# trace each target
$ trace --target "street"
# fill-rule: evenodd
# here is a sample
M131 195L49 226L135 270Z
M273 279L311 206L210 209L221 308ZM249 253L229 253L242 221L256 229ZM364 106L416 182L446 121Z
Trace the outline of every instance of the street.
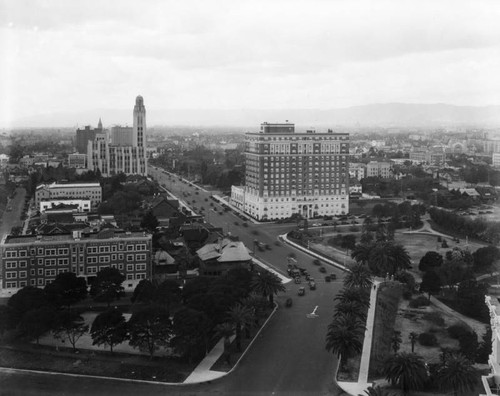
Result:
M287 257L291 252L295 253L298 265L305 268L316 281L317 290L309 290L306 283L298 284L291 282L286 284L287 291L278 295L279 309L234 371L226 377L212 383L184 386L147 385L113 380L89 379L52 375L0 372L0 395L118 395L122 396L141 394L197 395L202 394L226 395L334 395L339 393L334 377L338 359L324 349L326 331L333 314L334 298L342 286L342 271L324 264L328 271L337 275L337 281L327 283L310 256L283 244L275 245L279 235L292 229L295 224L254 224L249 221L247 228L241 225L243 221L232 213L219 211L210 213L210 223L236 234L251 250L255 239L270 246L272 250L257 251L256 255L262 261L286 275ZM206 212L210 207L210 194L200 190L195 194L196 189L175 179L175 183L170 183L168 176L154 169L150 169L150 173L160 184L170 186L173 194L182 198L182 192L190 192L189 201L196 200L195 207L204 206ZM284 303L287 297L293 298L293 306L287 309ZM297 296L299 286L306 286L305 296ZM213 203L220 210L220 205Z

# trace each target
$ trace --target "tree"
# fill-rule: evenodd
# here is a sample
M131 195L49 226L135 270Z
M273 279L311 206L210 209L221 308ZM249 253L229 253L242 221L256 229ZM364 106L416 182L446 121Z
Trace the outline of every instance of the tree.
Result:
M129 336L130 338L129 343L133 348L137 347L141 350L146 350L149 354L152 360L154 352L162 346L167 346L172 333L172 325L167 310L161 307L152 305L144 308L134 313L128 322Z
M367 316L366 311L366 307L364 308L359 302L355 301L344 301L337 304L335 308L334 317L345 315L353 315L357 316L360 321L365 322Z
M357 263L350 267L350 271L346 275L343 282L344 286L348 288L356 287L363 288L370 288L373 282L371 273L369 269L365 265Z
M489 319L489 312L484 302L484 296L488 294L488 286L473 279L471 279L460 282L458 286L457 293L458 306L460 307L460 311L464 314L487 323Z
M424 292L428 293L428 299L430 300L431 295L439 293L441 289L441 281L438 275L434 271L430 270L425 272L420 286L420 292Z
M9 298L7 305L10 309L10 314L13 326L17 325L21 320L25 313L48 305L48 301L46 295L43 290L32 286L28 286L21 289Z
M151 232L155 231L159 224L159 222L157 218L152 212L153 211L148 211L143 217L140 226L145 229Z
M409 338L411 343L411 349L412 353L414 353L414 349L416 342L418 339L418 334L416 332L412 332L409 334Z
M72 345L73 351L76 351L76 344L79 339L85 334L89 331L89 325L87 325L81 315L68 310L60 312L56 320L56 325L53 331L55 338L62 340L68 340L71 345Z
M478 249L472 254L474 263L474 269L477 270L483 269L487 269L491 267L495 261L500 260L500 250L497 246L489 246L483 247Z
M167 279L160 284L157 289L155 299L154 299L157 303L166 308L168 314L170 314L170 308L172 303L180 301L181 294L181 290L177 282L173 280Z
M344 249L346 249L346 253L347 255L348 251L354 249L356 244L356 239L355 235L349 234L342 236L341 247Z
M123 292L122 282L125 280L125 276L120 273L118 269L109 267L106 267L98 272L96 277L93 282L90 291L90 293L96 302L106 302L109 308L111 302L119 298Z
M189 308L183 308L175 313L173 320L173 326L172 330L174 335L170 343L174 348L191 362L201 354L206 355L208 347L208 335L210 331L210 326L209 321L205 313Z
M402 352L388 358L384 365L384 374L390 383L401 388L404 395L407 395L410 390L419 390L423 388L427 379L427 370L422 357L413 353L408 353Z
M24 314L21 321L19 325L20 334L29 339L36 339L37 345L39 342L39 338L44 334L50 330L54 324L55 314L55 310L49 306L44 307L40 307L29 311Z
M438 253L434 251L429 251L420 259L419 266L419 270L423 272L425 272L429 270L434 268L439 267L443 264L443 256Z
M452 354L446 361L446 362L439 370L437 374L437 380L439 388L443 390L453 389L454 395L456 396L460 393L468 391L473 391L479 379L479 375L473 366L473 363L461 354Z
M131 300L132 303L144 303L148 304L154 302L156 295L156 287L149 280L143 279L137 285L134 290Z
M93 345L110 345L110 351L113 352L113 347L121 343L127 339L127 324L123 315L118 309L110 309L97 315L92 324L90 332L93 341Z
M368 264L369 259L370 257L370 253L374 245L375 244L357 244L353 250L352 249L351 257L358 263L364 264Z
M261 271L256 274L253 279L251 284L252 290L263 295L263 296L268 298L271 306L273 305L274 301L274 295L281 291L282 292L286 291L285 287L282 283L279 277L274 274L267 271Z
M58 274L54 281L45 286L44 290L49 300L56 306L65 306L69 308L72 305L86 298L87 294L87 285L85 279L81 277L77 277L75 273L68 272Z
M370 306L369 296L367 290L356 288L343 288L337 295L334 300L341 303L350 302L357 302L358 304L366 309Z
M361 340L365 330L364 324L353 315L343 315L333 319L333 321L329 324L326 339L326 350L336 355L341 361L341 366L346 362L349 357L355 353L361 353L363 345Z
M241 352L241 337L242 329L249 330L253 323L254 315L251 308L238 303L231 307L228 313L229 318L229 322L235 324L236 334L236 342L237 350Z
M230 338L235 332L233 324L226 322L217 326L216 329L215 337L224 339L224 351L223 353L225 357L226 362L230 365L230 355L231 357L230 345L231 343Z
M399 351L401 343L402 343L401 331L397 331L395 330L391 338L391 347L393 350L395 355Z

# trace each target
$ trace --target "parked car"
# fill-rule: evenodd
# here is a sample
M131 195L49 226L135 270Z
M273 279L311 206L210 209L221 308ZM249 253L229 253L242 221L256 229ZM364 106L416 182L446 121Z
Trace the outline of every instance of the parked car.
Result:
M296 284L300 284L301 282L301 278L299 277L295 277L294 281L295 281Z
M325 276L325 282L331 282L331 278L330 275L326 275L328 276Z
M332 280L336 280L337 278L336 274L332 273L331 275L330 273L330 279Z
M326 268L324 267L320 267L319 270L321 273L326 273Z
M310 290L315 290L316 288L316 283L314 282L309 282L309 286Z
M305 294L305 287L300 287L298 293L299 296L304 296Z

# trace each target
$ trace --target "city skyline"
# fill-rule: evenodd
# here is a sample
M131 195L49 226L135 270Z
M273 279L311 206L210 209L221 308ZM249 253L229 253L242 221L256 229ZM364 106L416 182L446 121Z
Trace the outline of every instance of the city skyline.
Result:
M500 104L500 28L496 22L500 14L500 4L490 1L394 2L258 1L165 2L149 1L138 10L136 3L128 2L13 2L1 1L0 38L6 61L1 66L2 83L0 127L10 127L20 120L37 116L105 109L126 109L130 98L140 94L148 98L150 110L172 109L329 109L376 103L443 103L480 106ZM74 119L73 124L85 124L87 120Z

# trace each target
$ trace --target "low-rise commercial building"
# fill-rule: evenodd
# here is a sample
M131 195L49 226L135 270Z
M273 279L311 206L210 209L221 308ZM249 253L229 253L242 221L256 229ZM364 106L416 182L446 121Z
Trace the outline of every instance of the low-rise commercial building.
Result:
M47 201L66 198L67 199L87 199L91 201L92 207L96 207L102 202L102 187L98 182L92 183L59 183L56 182L48 184L41 184L36 187L35 196L35 203L38 208L42 201Z

